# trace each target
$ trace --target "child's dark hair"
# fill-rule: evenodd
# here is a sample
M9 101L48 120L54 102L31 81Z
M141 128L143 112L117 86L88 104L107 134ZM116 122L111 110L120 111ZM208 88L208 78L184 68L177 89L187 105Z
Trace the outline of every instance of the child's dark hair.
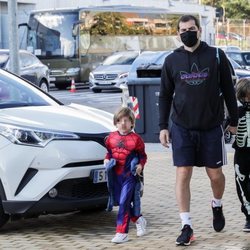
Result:
M179 28L180 21L181 22L187 22L191 20L192 20L196 23L195 24L198 28L198 29L200 28L200 24L198 18L192 15L184 15L180 17L177 24L177 30L179 31L180 26Z
M135 123L135 117L133 112L130 108L126 107L122 107L122 108L118 110L115 114L113 118L113 122L115 126L118 123L120 119L124 117L128 117L132 124L132 128L134 127Z
M236 87L236 95L237 99L241 102L244 102L245 97L250 96L250 79L248 78L242 78L237 82Z

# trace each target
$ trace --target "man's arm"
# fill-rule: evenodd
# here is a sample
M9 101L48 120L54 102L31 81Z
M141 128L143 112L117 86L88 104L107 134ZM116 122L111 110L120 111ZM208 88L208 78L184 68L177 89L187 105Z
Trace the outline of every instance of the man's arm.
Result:
M236 129L238 122L238 112L237 101L234 87L232 79L232 75L227 57L223 51L220 51L220 64L219 68L220 72L220 83L221 89L226 105L229 115L229 131L233 132L237 130Z
M163 146L168 147L169 139L168 124L170 113L173 97L174 89L174 85L171 74L169 73L167 69L167 65L168 61L166 59L162 68L161 79L160 89L159 98L159 118L160 134L160 138L159 136L160 141Z

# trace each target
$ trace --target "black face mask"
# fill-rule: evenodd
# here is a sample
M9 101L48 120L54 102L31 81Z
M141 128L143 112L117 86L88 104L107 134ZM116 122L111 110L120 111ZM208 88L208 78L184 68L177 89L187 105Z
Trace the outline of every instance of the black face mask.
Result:
M244 108L249 111L250 111L250 102L246 101L242 103Z
M196 45L198 41L197 35L197 31L187 31L185 32L180 34L181 41L182 41L184 45L188 47L192 47Z

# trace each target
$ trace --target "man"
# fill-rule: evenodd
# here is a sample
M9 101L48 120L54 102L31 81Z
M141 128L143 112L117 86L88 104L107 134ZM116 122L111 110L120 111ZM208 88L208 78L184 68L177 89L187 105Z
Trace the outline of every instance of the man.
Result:
M160 116L159 120L160 132L159 138L162 145L168 147L170 140L168 123L171 109L172 106L171 122L172 120L171 132L173 159L174 164L176 167L176 197L182 223L182 228L180 236L176 240L176 245L189 245L193 239L193 230L190 215L190 182L193 170L193 166L206 167L206 171L211 183L212 191L214 196L211 203L213 214L213 228L218 232L224 228L225 224L225 220L222 209L222 198L225 186L225 178L221 167L226 164L226 156L222 126L224 115L224 99L229 113L230 123L228 130L235 135L236 131L238 114L237 111L237 103L228 61L223 51L219 50L219 55L216 57L216 49L207 45L206 43L200 40L201 34L201 28L198 19L191 15L183 15L178 22L178 34L184 46L177 49L166 58L162 71L159 101L159 108Z

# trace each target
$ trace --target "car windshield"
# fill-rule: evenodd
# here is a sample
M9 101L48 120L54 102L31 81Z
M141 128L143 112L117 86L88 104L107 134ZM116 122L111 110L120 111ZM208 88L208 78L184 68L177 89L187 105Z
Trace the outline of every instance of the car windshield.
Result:
M236 62L234 60L230 58L228 58L232 65L234 69L241 69L242 67Z
M47 95L38 88L16 76L4 70L0 70L0 109L5 108L17 107L32 106L41 106L60 105L60 102Z
M103 65L131 65L134 61L138 55L138 53L128 53L124 52L126 53L113 54L115 55L110 56L104 60Z

